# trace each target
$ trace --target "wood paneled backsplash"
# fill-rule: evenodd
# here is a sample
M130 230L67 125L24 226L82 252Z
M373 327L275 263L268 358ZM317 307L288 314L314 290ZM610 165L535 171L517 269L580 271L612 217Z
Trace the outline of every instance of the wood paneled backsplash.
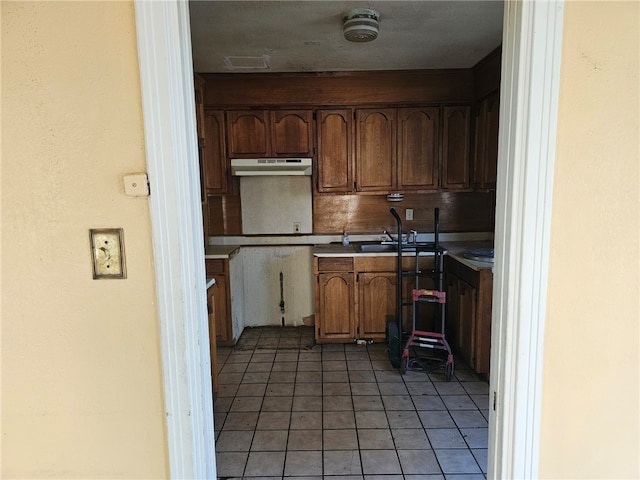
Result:
M433 232L434 218L434 210L437 206L440 210L440 232L484 232L493 231L495 203L493 192L436 192L429 194L405 194L403 202L388 202L385 195L331 195L315 196L313 205L314 233L319 234L339 233L346 230L349 234L382 233L385 228L394 233L397 228L396 219L390 214L390 207L395 207L403 222L403 230L407 232L413 229L423 233ZM405 221L405 210L409 208L413 209L413 221Z
M453 232L489 232L494 230L495 192L436 192L428 194L406 194L402 202L388 202L385 195L316 195L313 199L313 234L339 234L346 230L349 234L372 234L381 233L385 228L394 233L397 227L396 222L389 210L393 205L403 220L403 229L407 232L413 229L423 233L433 232L434 211L436 207L440 208L440 231L444 233ZM235 195L208 197L207 207L209 224L209 235L242 235L240 197ZM404 220L407 207L413 209L413 221Z

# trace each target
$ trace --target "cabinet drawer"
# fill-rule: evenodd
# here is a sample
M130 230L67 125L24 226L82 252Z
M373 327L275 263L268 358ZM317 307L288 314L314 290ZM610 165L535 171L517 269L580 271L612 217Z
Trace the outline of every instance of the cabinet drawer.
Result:
M354 267L354 261L353 257L318 257L318 271L323 272L341 272L339 271L349 272L353 271Z
M355 271L360 272L397 272L397 256L393 255L394 256L378 256L356 257L355 260ZM416 256L402 256L402 271L413 271L415 268ZM432 269L434 265L434 261L433 257L426 257L424 256L420 258L420 265L421 269Z
M206 259L205 261L206 275L222 274L226 274L226 260L222 259Z

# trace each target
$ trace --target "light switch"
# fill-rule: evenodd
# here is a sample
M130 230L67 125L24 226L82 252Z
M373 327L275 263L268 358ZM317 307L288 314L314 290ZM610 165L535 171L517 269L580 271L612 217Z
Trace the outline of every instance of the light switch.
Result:
M122 229L90 229L90 237L93 260L93 279L108 278L126 278L125 269Z
M147 175L144 172L139 174L124 175L124 186L126 195L133 196L149 196L149 188Z
M407 208L405 212L405 219L408 221L413 220L413 209L411 209Z

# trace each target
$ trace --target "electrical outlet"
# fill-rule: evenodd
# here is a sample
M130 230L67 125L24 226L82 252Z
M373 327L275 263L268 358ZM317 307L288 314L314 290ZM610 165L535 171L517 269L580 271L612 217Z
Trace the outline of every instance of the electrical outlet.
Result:
M407 208L405 212L405 219L408 221L413 220L413 209L411 209Z
M301 231L301 223L299 222L294 222L293 225L293 229L294 233L300 233Z

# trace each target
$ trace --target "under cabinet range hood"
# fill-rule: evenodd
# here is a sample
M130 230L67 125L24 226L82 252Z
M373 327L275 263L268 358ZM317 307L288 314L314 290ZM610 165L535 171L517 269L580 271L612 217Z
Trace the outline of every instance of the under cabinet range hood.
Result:
M284 176L288 175L303 176L310 176L312 169L312 158L268 158L246 159L231 159L231 167L232 175L237 176Z

